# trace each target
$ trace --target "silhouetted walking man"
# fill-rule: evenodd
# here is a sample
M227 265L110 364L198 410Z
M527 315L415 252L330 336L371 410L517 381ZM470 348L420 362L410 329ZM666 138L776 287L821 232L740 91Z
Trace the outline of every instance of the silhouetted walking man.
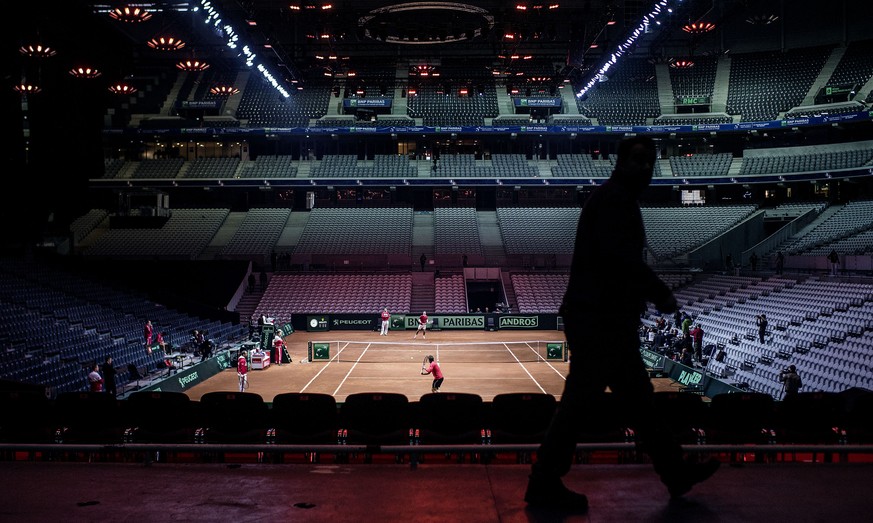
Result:
M715 460L699 464L684 460L681 447L659 423L653 405L654 389L639 353L640 345L637 330L647 301L654 302L663 314L677 310L677 302L671 291L643 261L645 234L638 199L651 181L656 154L654 142L647 137L632 137L620 143L615 169L610 179L591 194L580 215L569 282L561 309L571 353L570 369L560 403L533 464L525 499L529 506L554 508L583 513L589 505L586 496L566 488L561 479L570 469L579 433L593 404L604 399L605 390L608 386L637 432L641 449L647 453L671 496L680 496L713 474L720 464ZM607 256L611 263L602 264L602 256Z

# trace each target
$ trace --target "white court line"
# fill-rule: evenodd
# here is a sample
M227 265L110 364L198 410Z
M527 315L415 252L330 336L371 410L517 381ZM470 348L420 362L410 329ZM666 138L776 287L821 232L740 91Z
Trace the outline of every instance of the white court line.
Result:
M547 394L546 390L545 390L531 374L523 364L518 358L512 351L508 345L509 344L505 344L507 350L530 378L535 384L542 392L543 394Z
M301 390L301 392L305 392L306 389L319 377L322 372L324 372L331 363L337 360L339 353L350 344L347 341L345 346L341 348L338 347L337 353L323 366Z
M333 394L335 397L345 382L363 357L366 352L370 346L369 342L351 367L345 377L341 381L336 389Z

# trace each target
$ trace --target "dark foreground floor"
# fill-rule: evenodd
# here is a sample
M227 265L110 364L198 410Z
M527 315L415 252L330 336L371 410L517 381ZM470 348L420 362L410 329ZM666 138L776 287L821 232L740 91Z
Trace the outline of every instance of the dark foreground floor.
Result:
M1 462L0 468L3 490L0 500L0 522L102 521L126 522L194 521L265 522L305 521L356 522L541 522L566 521L617 522L868 522L873 520L873 464L821 464L799 463L724 465L715 476L678 501L669 501L666 491L648 465L576 465L567 477L565 483L588 494L591 507L587 516L566 516L555 512L527 510L522 500L528 472L527 465L423 464L415 469L403 464L286 464L165 464Z

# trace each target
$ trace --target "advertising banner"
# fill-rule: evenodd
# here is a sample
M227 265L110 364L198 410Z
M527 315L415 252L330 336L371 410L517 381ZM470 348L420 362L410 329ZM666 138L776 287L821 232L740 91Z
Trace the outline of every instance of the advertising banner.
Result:
M330 330L329 321L329 317L326 315L321 315L317 316L311 315L307 317L307 331L312 332L317 332L326 331Z

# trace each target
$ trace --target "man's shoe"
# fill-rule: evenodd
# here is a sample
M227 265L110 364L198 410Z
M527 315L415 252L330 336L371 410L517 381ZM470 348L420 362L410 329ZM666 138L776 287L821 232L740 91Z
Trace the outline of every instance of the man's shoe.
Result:
M588 500L585 495L568 489L559 478L537 479L531 476L527 488L524 499L528 506L535 508L546 508L577 513L588 512Z
M691 463L685 462L675 470L662 476L662 481L667 487L671 497L674 498L680 497L690 491L695 484L705 481L715 473L721 464L718 460L713 458L706 462L702 463Z

